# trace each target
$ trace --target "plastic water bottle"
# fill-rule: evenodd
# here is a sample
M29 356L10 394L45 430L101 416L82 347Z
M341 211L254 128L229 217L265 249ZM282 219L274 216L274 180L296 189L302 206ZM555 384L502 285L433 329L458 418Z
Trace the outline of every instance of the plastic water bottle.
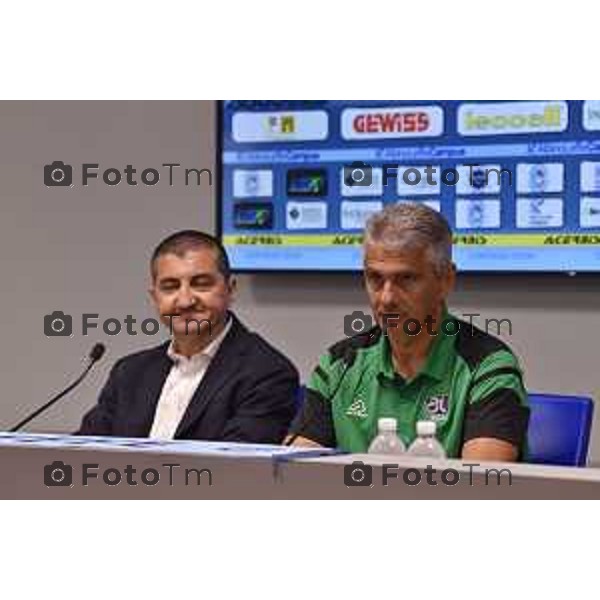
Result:
M436 432L436 423L432 421L419 421L416 426L417 436L408 449L408 454L415 456L434 457L432 458L446 459L446 454L444 448L435 436Z
M378 433L369 446L368 453L373 454L378 454L395 455L402 454L406 451L406 447L397 434L397 421L393 418L380 418L378 421Z

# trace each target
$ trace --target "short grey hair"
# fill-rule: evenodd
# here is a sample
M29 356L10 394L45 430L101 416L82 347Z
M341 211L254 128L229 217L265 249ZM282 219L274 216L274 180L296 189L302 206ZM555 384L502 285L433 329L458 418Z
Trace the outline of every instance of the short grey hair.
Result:
M439 275L443 274L452 264L452 233L449 225L445 218L438 212L424 204L408 203L388 204L383 210L373 215L367 220L364 241L365 247L370 244L379 244L392 249L402 249L408 247L428 247L434 270Z

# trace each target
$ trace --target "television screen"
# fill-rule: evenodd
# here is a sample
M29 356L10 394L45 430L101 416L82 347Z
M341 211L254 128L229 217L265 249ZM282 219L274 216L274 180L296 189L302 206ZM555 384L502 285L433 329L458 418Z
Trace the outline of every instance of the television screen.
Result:
M219 102L219 230L235 271L360 271L362 231L369 216L391 202L421 202L444 214L454 232L454 258L460 271L599 272L600 268L600 101L240 101Z

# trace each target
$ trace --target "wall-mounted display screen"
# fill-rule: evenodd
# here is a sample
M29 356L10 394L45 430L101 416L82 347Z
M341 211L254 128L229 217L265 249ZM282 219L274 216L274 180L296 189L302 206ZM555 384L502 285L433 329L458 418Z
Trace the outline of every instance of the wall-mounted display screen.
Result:
M589 272L600 271L600 101L221 101L219 108L219 206L220 234L236 271L360 271L362 231L369 216L391 202L421 202L443 213L455 233L454 257L460 271L506 271Z

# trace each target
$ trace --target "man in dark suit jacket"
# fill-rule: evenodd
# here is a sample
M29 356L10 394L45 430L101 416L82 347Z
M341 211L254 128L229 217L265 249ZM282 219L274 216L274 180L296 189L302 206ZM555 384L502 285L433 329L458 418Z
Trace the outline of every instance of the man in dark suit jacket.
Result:
M294 415L299 376L292 363L258 335L250 331L229 311L235 287L225 251L217 239L201 232L183 231L170 236L157 247L151 261L152 285L150 295L164 324L169 326L172 338L170 343L125 357L116 363L95 407L86 414L77 434L212 440L280 444Z

